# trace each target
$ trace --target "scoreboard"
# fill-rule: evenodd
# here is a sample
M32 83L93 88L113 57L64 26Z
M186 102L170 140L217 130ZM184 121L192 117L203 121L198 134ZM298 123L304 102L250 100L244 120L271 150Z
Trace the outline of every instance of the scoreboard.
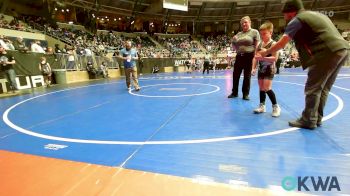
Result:
M184 11L188 11L188 0L163 0L163 8L171 9L176 10Z

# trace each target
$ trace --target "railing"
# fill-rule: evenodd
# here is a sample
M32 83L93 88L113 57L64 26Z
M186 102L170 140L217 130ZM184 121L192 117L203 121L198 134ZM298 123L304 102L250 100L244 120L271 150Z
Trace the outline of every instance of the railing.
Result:
M113 69L119 69L119 64L116 57L114 57L111 59L107 57L103 56L94 56L96 55L88 56L84 55L68 54L55 54L55 57L58 62L60 66L60 69L64 69L68 71L85 71L87 66L88 62L91 62L94 68L98 70L99 69L101 64L104 63L108 68Z
M112 59L108 58L109 57L99 56L95 56L96 63L99 67L102 63L105 63L106 66L111 69L119 69L119 64L116 57L112 57Z
M155 36L162 37L170 38L175 37L188 37L192 35L188 34L170 34L158 33L154 33Z

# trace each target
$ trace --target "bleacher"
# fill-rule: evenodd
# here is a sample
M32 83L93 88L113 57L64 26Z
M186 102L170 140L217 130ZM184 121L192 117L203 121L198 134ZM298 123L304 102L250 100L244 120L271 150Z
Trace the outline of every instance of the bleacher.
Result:
M66 72L66 83L89 80L89 76L85 67L90 61L97 70L102 63L105 63L112 73L110 77L120 77L123 73L123 69L121 60L115 57L116 56L126 40L131 40L141 55L144 59L144 73L150 73L153 66L157 65L162 70L174 70L174 65L183 65L178 63L186 59L193 58L202 58L207 51L213 54L219 59L220 64L226 67L227 48L230 47L230 37L224 35L217 37L196 37L201 42L194 41L190 34L163 34L155 33L153 39L146 33L142 32L138 33L128 33L102 30L98 30L96 34L89 32L82 26L62 23L55 25L51 25L41 18L29 17L25 17L27 23L20 21L14 24L14 18L10 16L3 16L0 21L0 35L2 35L12 42L15 42L18 37L23 37L26 46L30 49L31 42L39 40L41 45L47 54L37 54L30 51L23 53L16 51L10 51L18 60L16 66L17 71L19 75L30 75L41 74L38 70L38 63L41 56L45 55L52 66L53 69ZM54 52L46 50L53 47L57 46L59 52ZM204 46L204 51L201 46ZM348 61L347 66L350 65Z
M163 48L165 48L170 51L172 57L184 57L188 56L189 53L202 53L201 47L195 42L189 34L164 34L156 33L155 36L157 41L165 47Z

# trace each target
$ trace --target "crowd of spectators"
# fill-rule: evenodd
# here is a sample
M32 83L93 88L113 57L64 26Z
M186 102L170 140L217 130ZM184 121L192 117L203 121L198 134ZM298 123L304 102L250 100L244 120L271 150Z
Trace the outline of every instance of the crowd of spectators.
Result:
M94 34L82 30L61 28L56 25L50 24L46 19L42 17L24 16L23 19L31 28L42 32L51 36L67 44L62 48L58 45L55 46L55 53L69 54L69 51L74 50L79 55L83 55L92 56L92 54L99 56L104 56L109 52L117 51L123 47L123 43L127 40L131 40L140 51L144 57L157 57L159 56L166 57L170 56L168 51L157 48L155 44L150 40L148 36L142 35L127 37L122 34L116 34L107 31L102 33ZM0 38L0 44L8 50L16 50L37 52L44 53L49 49L46 45L38 42L39 41L34 40L29 43L27 39L24 43L23 38L12 39L2 36ZM4 19L4 16L0 16L0 27L5 27L1 24L8 24ZM21 44L16 44L20 46L20 48L15 48L15 42L21 42ZM10 28L8 25L6 27L14 30L18 30L14 26Z
M32 40L26 40L21 37L7 37L3 35L0 35L0 45L7 50L17 50L21 52L27 52L46 53L51 53L53 52L52 48L48 47L47 48L47 43L46 41Z
M29 29L40 31L43 33L60 40L67 45L63 48L56 46L55 52L60 51L61 53L68 54L70 50L74 50L79 55L88 55L93 54L97 56L104 56L108 53L117 51L123 47L123 43L127 40L131 40L137 48L142 56L148 58L187 57L188 53L202 52L198 43L192 40L190 36L170 37L156 37L157 41L165 48L158 48L155 43L153 43L147 35L140 34L136 36L127 37L122 34L116 34L111 31L106 31L101 33L95 34L82 30L71 28L70 29L58 27L55 23L51 23L42 17L30 16L23 16L21 19L27 24L29 25ZM40 48L40 44L35 41L27 47L28 51L39 52L46 51L51 48L45 48L43 45L41 50Z
M189 53L192 53L201 52L201 50L197 42L193 41L191 37L189 36L167 37L157 36L157 41L161 44L170 52L170 56L172 57L176 57L185 55Z
M195 42L190 35L172 36L167 36L157 35L154 37L164 48L159 47L150 39L148 35L140 34L129 35L124 33L115 33L111 31L99 31L96 35L84 30L72 28L61 28L55 23L48 21L44 17L28 16L22 16L21 19L24 23L19 20L16 16L8 23L9 16L6 21L4 16L0 16L0 28L6 28L15 30L30 31L40 31L64 42L66 45L62 48L57 44L54 49L47 46L47 42L42 42L35 40L25 40L21 37L15 38L11 38L0 36L0 43L6 50L18 50L24 52L28 52L65 54L73 60L73 55L86 56L105 56L109 53L113 53L116 56L126 40L131 40L141 56L144 58L161 58L184 57L198 53L204 52L196 40ZM231 37L227 35L220 35L214 36L210 35L199 39L199 43L211 54L226 53L227 48L231 48ZM342 33L346 34L348 41L350 37L349 30ZM280 33L274 33L275 39L278 39ZM287 54L291 52L286 51Z
M4 15L0 15L0 28L15 30L22 31L30 32L32 30L21 23L20 22L17 18L12 18L8 20L6 20Z
M102 33L93 34L87 31L71 28L61 28L54 24L50 24L45 18L39 17L27 16L23 18L31 27L51 36L64 42L68 45L72 46L77 52L77 54L84 55L86 51L90 51L94 54L98 56L105 56L109 52L113 52L122 48L123 44L126 40L130 40L139 48L154 48L156 45L146 36L140 35L131 37L127 37L122 34L116 34L111 31L102 32ZM67 48L64 49L68 52Z
M220 35L216 36L210 36L204 37L200 40L202 45L205 47L208 52L215 52L213 53L225 52L225 50L229 47L231 47L230 41L230 37L226 35Z

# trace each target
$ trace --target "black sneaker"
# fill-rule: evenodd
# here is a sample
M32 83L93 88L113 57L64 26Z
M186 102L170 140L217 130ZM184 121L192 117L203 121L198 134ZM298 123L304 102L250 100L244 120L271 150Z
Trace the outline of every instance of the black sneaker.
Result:
M244 95L243 98L243 100L250 100L250 97L248 95Z
M226 98L235 98L239 96L235 94L231 94Z
M312 130L316 128L316 125L307 125L306 123L299 119L298 119L294 121L289 121L289 126L294 127L303 128Z

